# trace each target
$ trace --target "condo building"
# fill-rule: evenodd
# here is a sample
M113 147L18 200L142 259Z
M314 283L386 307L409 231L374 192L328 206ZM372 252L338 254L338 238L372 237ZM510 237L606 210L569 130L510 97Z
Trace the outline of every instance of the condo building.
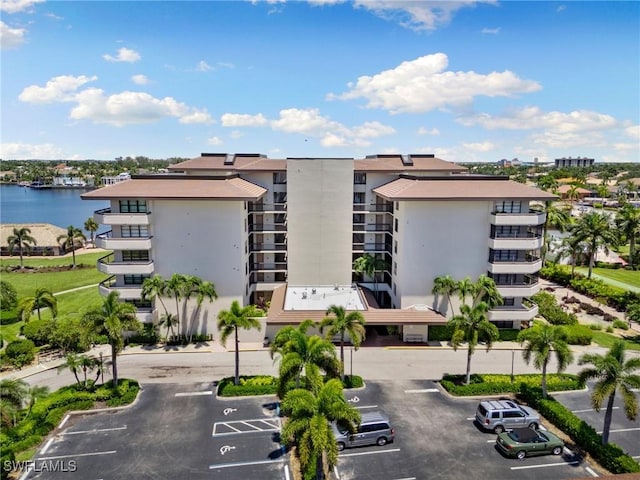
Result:
M136 304L142 322L157 321L161 312L159 301L153 304L142 298L142 282L156 273L167 279L174 273L191 274L214 283L219 299L196 308L194 299L187 308L198 333L215 334L218 311L228 309L232 301L269 306L260 331L243 332L243 340L254 341L272 337L283 325L297 324L306 319L321 320L330 305L342 305L347 311L360 310L369 326L393 326L403 341L427 342L429 326L443 324L456 312L460 301L453 299L453 313L447 298L432 293L435 278L446 274L458 280L486 275L494 279L505 304L489 311L489 319L500 328L520 328L535 317L538 308L529 298L537 292L545 214L531 208L532 203L554 200L556 196L502 177L469 175L464 167L427 155L374 155L363 158L300 158L270 159L263 155L204 153L198 157L169 167L170 174L142 175L83 194L82 199L110 200L110 207L95 212L95 220L110 229L96 237L96 245L113 252L99 260L97 268L111 276L98 286L102 295L118 290L121 299ZM380 267L369 275L354 271L354 261L365 254L378 258ZM162 308L177 308L169 298Z

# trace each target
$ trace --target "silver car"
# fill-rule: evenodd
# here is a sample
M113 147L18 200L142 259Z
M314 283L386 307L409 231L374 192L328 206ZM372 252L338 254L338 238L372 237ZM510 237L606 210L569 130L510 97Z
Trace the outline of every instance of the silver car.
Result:
M476 413L476 420L482 429L499 433L515 428L527 427L537 429L540 424L540 417L538 413L529 407L517 404L514 400L493 400L491 401L483 401L478 405Z
M380 411L362 413L362 420L355 433L353 433L339 427L334 423L332 426L339 451L353 447L377 444L381 446L394 441L395 433L387 415Z

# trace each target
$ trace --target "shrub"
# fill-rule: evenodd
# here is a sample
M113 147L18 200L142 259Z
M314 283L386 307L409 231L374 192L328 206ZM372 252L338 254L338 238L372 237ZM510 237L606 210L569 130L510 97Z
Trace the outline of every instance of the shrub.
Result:
M614 331L614 330L613 326L609 325L606 329L606 332L609 333L613 333Z
M573 325L566 327L567 337L567 343L571 345L589 345L593 338L593 332L591 328L585 325Z
M603 316L603 320L608 322L612 322L617 319L616 318L616 317L610 314L606 313Z
M14 366L18 368L33 362L35 358L35 345L31 340L25 339L18 339L8 344L5 351L7 360Z
M622 320L618 319L617 319L615 320L614 320L612 325L615 329L616 328L624 330L628 330L629 328L628 323Z
M500 374L471 374L469 386L464 384L466 375L453 375L445 374L440 383L451 395L461 396L494 395L512 393L516 393L521 390L523 385L531 387L535 387L541 384L541 374L523 374L514 376L514 382L511 382L511 376ZM579 383L577 375L563 374L547 374L547 386L549 391L561 391L581 389L583 385Z
M519 329L500 329L499 332L499 341L506 341L513 342L517 340L517 337L520 331Z
M42 346L48 344L53 330L54 324L51 320L34 320L24 324L21 328L21 332L23 336L32 341L37 346Z
M589 327L590 329L596 331L601 331L602 329L602 325L595 323L593 323L589 325Z
M240 381L239 385L234 385L235 377L227 377L221 380L218 386L218 395L223 397L234 396L275 395L277 391L278 379L272 376L240 376Z
M17 315L15 310L3 310L1 311L0 312L0 325L7 325L15 323L19 321L20 320Z
M552 294L545 292L539 292L532 297L532 300L538 304L539 308L539 314L543 316L549 323L556 325L570 325L577 324L578 320L575 314L565 312L557 303L555 298Z
M450 341L452 337L453 333L453 329L446 325L432 325L434 326L429 326L428 331L428 341Z
M357 388L361 388L364 386L364 382L362 378L362 377L355 375L345 375L343 385L345 389Z

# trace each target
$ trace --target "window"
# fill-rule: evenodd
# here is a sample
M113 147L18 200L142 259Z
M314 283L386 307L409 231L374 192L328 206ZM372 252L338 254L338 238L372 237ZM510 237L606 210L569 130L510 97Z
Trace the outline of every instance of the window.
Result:
M286 203L287 199L287 195L286 192L273 192L274 203L277 204Z
M244 243L245 249L245 254L249 253L248 252L248 244L246 239L245 241L245 245Z
M491 418L498 419L499 417L499 412L498 412L495 411L491 413Z
M503 299L503 306L514 306L515 304L515 298L513 297L506 297L504 298Z
M152 308L152 304L151 300L135 299L125 299L124 302L127 303L133 304L136 308L141 309L150 309Z
M366 173L362 172L354 172L354 184L363 185L361 184L366 184Z
M514 238L518 236L520 228L519 226L496 226L494 236L496 238L502 238L507 237Z
M514 262L517 260L518 252L517 250L493 250L493 261L504 262Z
M146 250L123 250L122 253L122 259L124 262L133 261L149 261L149 252Z
M397 291L395 281L393 284L393 289L394 295L397 295Z
M286 184L287 182L287 177L286 172L274 172L273 175L273 184Z
M399 210L399 202L394 202L395 208L395 210Z
M365 215L363 214L353 214L353 223L356 224L364 224L365 222Z
M398 227L399 223L397 217L394 221L394 231L397 232L398 232Z
M505 411L503 414L503 418L520 418L524 417L524 413L520 411Z
M394 262L393 274L396 275L397 275L397 262Z
M496 204L496 213L522 213L522 201L497 201Z
M147 205L145 200L119 200L119 209L120 213L147 213Z
M280 213L276 213L278 214L274 214L274 223L277 224L284 224L286 221L286 214Z
M398 249L398 242L396 239L394 242L394 253L396 253L397 255Z
M148 227L144 225L121 225L121 238L147 238L149 235L148 231Z
M148 275L132 274L134 275L124 275L124 284L127 285L142 285L142 284L146 278L149 278Z
M364 204L365 202L365 193L363 192L354 192L354 194L353 199L354 197L353 203L356 204Z
M502 329L512 329L513 327L513 321L494 321L490 323L493 323L497 328Z

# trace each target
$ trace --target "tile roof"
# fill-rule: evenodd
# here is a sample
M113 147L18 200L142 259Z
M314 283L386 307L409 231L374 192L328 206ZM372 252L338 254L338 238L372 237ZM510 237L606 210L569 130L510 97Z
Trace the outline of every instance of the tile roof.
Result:
M373 189L373 192L388 200L489 200L506 199L555 200L557 196L533 187L527 186L511 180L483 179L479 177L457 178L453 177L442 177L442 179L433 179L409 178L403 177Z
M246 180L237 177L212 179L205 179L196 177L164 178L157 176L152 178L136 178L88 192L81 195L83 199L145 198L154 199L208 199L257 201L267 190Z
M418 171L431 172L454 172L458 173L467 171L467 168L435 157L430 155L410 155L413 165L407 165L403 164L402 155L378 155L380 156L354 160L354 169L357 171L399 172L414 172Z
M67 229L52 224L36 223L30 224L0 224L0 244L4 246L8 244L8 237L13 235L13 229L27 228L30 229L30 236L36 240L36 244L35 247L45 247L58 246L61 244L57 240L58 237L67 233ZM17 247L13 253L17 255L18 250Z
M240 171L286 171L286 160L278 159L270 159L257 154L253 155L246 154L234 156L233 164L224 164L227 158L227 154L208 154L196 158L172 165L167 168L171 171L208 171L206 170L231 172Z

